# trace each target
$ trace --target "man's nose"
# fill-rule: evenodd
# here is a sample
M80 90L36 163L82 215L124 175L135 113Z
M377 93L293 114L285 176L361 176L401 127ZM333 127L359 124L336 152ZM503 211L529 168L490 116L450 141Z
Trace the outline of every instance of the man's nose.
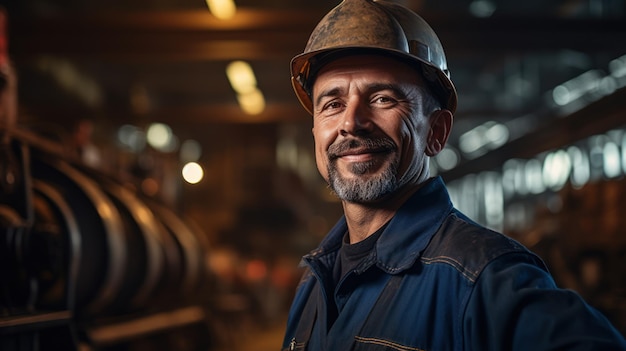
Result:
M341 135L345 136L349 134L358 135L366 134L372 130L373 124L371 117L371 111L361 103L352 103L347 106L339 126Z

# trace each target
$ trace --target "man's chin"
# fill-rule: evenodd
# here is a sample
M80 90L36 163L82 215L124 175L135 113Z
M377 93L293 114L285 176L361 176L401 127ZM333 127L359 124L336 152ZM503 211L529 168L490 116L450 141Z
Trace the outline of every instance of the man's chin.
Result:
M366 179L379 176L390 166L384 162L377 162L369 161L367 162L355 162L344 165L340 171L341 176L347 179L359 179L364 178Z

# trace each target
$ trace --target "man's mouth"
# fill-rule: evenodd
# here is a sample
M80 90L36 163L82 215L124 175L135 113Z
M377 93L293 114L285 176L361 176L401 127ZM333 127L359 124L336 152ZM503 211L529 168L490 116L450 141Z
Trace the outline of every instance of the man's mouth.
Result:
M329 147L328 154L331 161L335 160L339 158L356 161L368 159L378 154L386 154L395 150L395 144L391 141L387 139L363 139L365 140L352 139Z
M335 158L340 158L348 160L352 160L359 161L357 160L368 158L377 154L381 154L385 153L385 154L389 152L389 150L380 148L376 149L369 149L360 148L356 149L351 149L341 153L335 155Z

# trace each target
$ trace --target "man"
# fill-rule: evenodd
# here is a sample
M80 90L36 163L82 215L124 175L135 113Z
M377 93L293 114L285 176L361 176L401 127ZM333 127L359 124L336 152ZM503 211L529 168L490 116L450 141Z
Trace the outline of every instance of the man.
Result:
M342 202L345 215L316 249L302 259L307 269L298 288L290 313L283 350L626 350L626 342L608 321L573 292L558 289L540 259L509 238L476 225L453 207L441 179L429 177L428 159L442 150L449 135L457 100L456 93L448 74L443 50L434 32L420 17L404 7L387 1L345 0L325 16L313 32L303 53L292 60L292 79L295 91L303 105L313 116L313 132L318 169Z

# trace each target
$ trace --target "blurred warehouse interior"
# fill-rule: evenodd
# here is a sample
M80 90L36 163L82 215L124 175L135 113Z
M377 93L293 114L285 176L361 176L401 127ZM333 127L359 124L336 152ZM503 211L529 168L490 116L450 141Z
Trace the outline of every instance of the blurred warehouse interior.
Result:
M0 116L0 136L2 140L0 212L5 267L20 268L19 274L1 270L0 335L10 335L3 349L45 349L50 338L89 350L211 349L237 341L237 334L251 328L282 323L299 275L299 257L312 249L341 214L341 206L316 172L309 117L292 93L289 77L289 59L301 52L313 27L338 0L236 0L219 9L219 0L22 0L3 3L4 56L10 58L12 71L5 71ZM397 0L421 14L434 28L444 45L451 73L459 94L459 105L448 147L432 161L432 170L447 181L455 205L479 222L519 240L542 256L560 285L578 291L626 334L626 204L626 46L626 3L621 0ZM79 250L33 250L63 257L19 256L6 238L33 233L33 223L23 220L50 212L58 195L71 205L80 195L48 188L51 184L66 190L78 183L106 194L83 201L118 209L130 224L141 226L148 212L151 225L176 227L170 231L182 254L182 272L196 266L192 286L154 276L150 290L170 290L156 297L138 283L120 282L112 299L102 305L109 270L127 271L128 267L71 268ZM22 203L7 173L30 179L19 190L33 195L33 203ZM56 278L65 284L52 304L42 293ZM166 265L173 243L164 235L156 245ZM39 231L33 242L59 245L45 235L69 235L63 231ZM58 262L67 275L47 277L45 262ZM35 323L21 317L43 315L43 310L55 312ZM102 264L95 257L82 257L82 264ZM70 269L76 270L77 286L70 286ZM76 231L85 243L95 233ZM96 271L107 277L103 283L89 275ZM12 279L25 284L21 291L8 283ZM120 256L109 252L109 262ZM129 249L127 260L137 259Z

